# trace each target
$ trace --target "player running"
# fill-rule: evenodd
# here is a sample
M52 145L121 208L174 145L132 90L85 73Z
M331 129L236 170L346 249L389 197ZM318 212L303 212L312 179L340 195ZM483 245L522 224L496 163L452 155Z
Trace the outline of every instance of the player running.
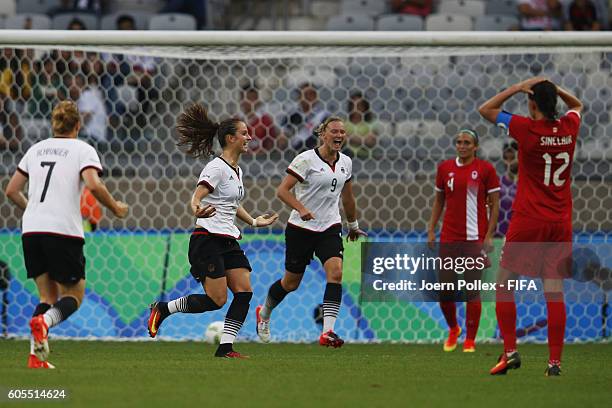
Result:
M573 95L544 78L536 77L513 85L485 102L479 109L482 116L489 121L508 129L510 136L518 142L519 179L512 217L506 236L498 281L502 283L521 275L542 278L548 313L548 334L549 360L544 375L551 376L560 375L566 316L563 294L563 280L568 272L564 265L571 255L572 220L571 170L581 119L582 103ZM496 312L500 330L504 340L504 351L497 363L490 371L491 375L505 374L508 369L520 368L521 362L516 345L516 308L513 291L498 289L496 296ZM503 103L512 96L520 92L528 94L529 117L524 117L506 112L501 109ZM563 116L557 117L557 99L558 95L570 110ZM530 243L527 247L518 243Z
M209 119L207 111L202 105L194 104L178 117L177 130L180 136L179 146L188 146L187 153L197 157L214 155L213 144L216 136L223 153L211 160L202 171L191 200L191 209L196 219L196 226L191 236L188 253L192 276L203 285L205 294L192 294L167 302L156 302L152 305L148 325L149 335L155 338L164 319L175 313L200 313L220 309L227 302L227 287L235 295L225 317L223 332L215 356L226 358L242 358L247 357L233 350L233 343L247 315L252 294L250 278L251 266L237 240L241 238L241 232L235 224L235 217L254 227L265 227L275 222L279 215L262 215L254 219L240 204L245 195L242 170L238 165L239 157L248 150L248 144L251 139L246 124L239 119L229 119L216 123Z
M476 157L479 141L476 131L468 129L461 129L455 139L457 157L441 163L437 170L434 201L428 229L428 242L432 248L436 239L435 230L443 210L446 206L444 215L440 240L440 257L469 257L473 259L486 257L486 252L492 248L492 240L497 223L499 207L499 195L500 185L495 169L491 163ZM463 352L475 352L475 340L480 322L481 308L480 295L478 291L471 291L467 293L466 318L467 335L463 347ZM440 306L449 328L449 335L442 348L447 352L454 351L461 331L456 317L455 293L440 292ZM455 270L442 269L440 273L440 282L457 282L457 274ZM481 279L483 269L464 272L463 278L472 281ZM489 202L489 214L486 208Z
M27 277L33 279L38 289L40 302L35 308L30 324L32 334L28 368L55 368L47 361L49 352L48 333L50 329L65 320L77 310L82 303L85 292L85 258L83 254L84 234L80 208L80 196L84 183L96 199L120 218L126 217L128 206L112 197L99 177L102 173L102 167L97 153L93 147L77 138L81 125L80 117L76 104L71 101L62 101L53 109L51 121L54 136L31 146L19 163L16 171L6 187L6 196L24 211L22 225L22 241ZM27 199L22 191L27 181L29 183Z
M346 134L343 121L337 117L328 117L316 130L321 143L318 147L304 152L295 157L287 169L287 175L277 189L277 196L292 209L285 231L286 252L285 257L285 273L283 277L270 286L264 305L256 307L257 332L261 340L266 343L270 341L270 317L273 309L278 306L289 292L296 290L299 286L306 268L316 254L325 269L327 283L323 298L323 331L318 341L322 345L337 348L342 346L344 342L333 330L340 309L342 293L342 272L343 252L341 219L339 209L340 196L348 221L348 240L353 241L368 234L360 230L356 218L355 200L352 188L352 160L347 156L340 152L346 140ZM295 186L295 194L291 191Z

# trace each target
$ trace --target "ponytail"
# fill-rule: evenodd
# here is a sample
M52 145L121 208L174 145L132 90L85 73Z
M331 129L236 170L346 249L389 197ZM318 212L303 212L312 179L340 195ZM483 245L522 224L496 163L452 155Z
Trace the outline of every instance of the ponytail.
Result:
M238 119L228 119L218 123L213 121L209 118L207 109L202 104L193 104L185 109L185 111L178 116L176 128L179 136L178 146L187 146L187 154L197 157L202 156L206 157L214 154L214 138L216 134L222 149L226 144L226 135L234 135L237 130Z

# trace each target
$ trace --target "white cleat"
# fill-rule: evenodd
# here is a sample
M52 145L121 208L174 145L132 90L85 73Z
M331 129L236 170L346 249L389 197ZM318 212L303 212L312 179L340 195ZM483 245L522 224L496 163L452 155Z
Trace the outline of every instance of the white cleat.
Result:
M265 343L269 343L271 338L270 329L270 319L263 319L260 314L262 307L260 304L256 309L256 321L257 319L256 331L261 341Z

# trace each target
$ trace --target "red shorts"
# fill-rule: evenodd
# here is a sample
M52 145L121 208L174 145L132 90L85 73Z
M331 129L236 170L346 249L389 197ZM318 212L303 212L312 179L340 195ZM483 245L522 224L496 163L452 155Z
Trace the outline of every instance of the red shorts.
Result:
M550 279L562 279L570 277L571 273L572 238L572 222L548 222L532 219L515 213L511 220L502 252L500 266L514 273L520 275Z

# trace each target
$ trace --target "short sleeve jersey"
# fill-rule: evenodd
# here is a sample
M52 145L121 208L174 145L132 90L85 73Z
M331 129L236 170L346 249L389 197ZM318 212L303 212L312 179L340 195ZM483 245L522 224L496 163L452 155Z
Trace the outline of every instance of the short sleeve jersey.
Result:
M207 164L202 171L197 184L204 186L209 190L209 194L204 197L201 201L201 206L210 205L216 209L216 213L213 217L205 218L198 218L196 224L201 227L206 229L210 234L240 239L242 234L239 229L235 224L236 212L245 193L242 179L243 175L242 171L240 167L234 168L221 157L216 157Z
M295 157L288 167L287 172L295 177L299 182L295 187L296 198L315 216L313 220L303 221L296 210L291 211L288 222L295 226L317 232L324 231L334 225L341 224L341 220L339 208L339 198L344 186L352 177L352 160L346 155L339 152L335 162L331 165L320 156L317 148L303 152Z
M83 238L84 234L80 208L80 196L83 185L81 175L83 171L89 168L95 169L101 174L102 168L98 154L92 146L78 139L53 137L39 142L30 147L19 163L17 170L29 179L28 192L28 203L23 217L22 228L23 234L42 233L49 233L78 238Z
M556 222L571 221L572 215L571 173L573 160L581 119L580 114L575 111L571 111L556 121L540 120L535 120L525 117L502 112L498 115L497 122L498 126L507 128L511 137L517 140L519 148L518 153L519 173L517 192L513 207L513 213L520 214L535 219Z
M476 158L470 164L462 165L457 158L441 162L437 170L435 190L444 193L446 207L444 215L440 242L483 241L486 235L488 224L488 215L486 205L486 195L500 190L499 179L494 168L489 162Z

